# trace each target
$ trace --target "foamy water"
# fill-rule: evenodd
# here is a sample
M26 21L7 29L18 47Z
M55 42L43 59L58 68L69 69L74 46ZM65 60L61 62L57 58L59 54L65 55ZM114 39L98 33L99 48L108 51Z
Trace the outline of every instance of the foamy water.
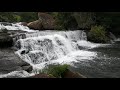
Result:
M36 31L31 29L26 26L21 25L21 23L14 23L16 24L10 23L13 25L4 25L0 23L0 29L15 30L18 30L30 32L36 32L37 30Z
M108 45L109 45L111 44L106 44L94 43L84 40L79 40L81 41L77 41L77 44L82 47L89 49L100 47L104 47Z

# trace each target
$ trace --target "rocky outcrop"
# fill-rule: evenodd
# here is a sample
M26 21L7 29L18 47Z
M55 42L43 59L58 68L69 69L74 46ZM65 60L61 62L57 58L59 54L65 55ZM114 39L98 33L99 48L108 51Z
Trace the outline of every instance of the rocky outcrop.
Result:
M6 74L11 72L12 71L17 71L24 70L28 72L31 72L32 70L32 66L29 64L25 62L15 55L13 50L9 48L5 48L7 49L0 49L0 73L2 74Z
M38 16L39 19L35 21L28 23L27 26L32 29L39 30L44 30L42 29L46 30L49 30L54 29L55 25L55 21L53 17L51 15L44 13L40 13L39 11Z

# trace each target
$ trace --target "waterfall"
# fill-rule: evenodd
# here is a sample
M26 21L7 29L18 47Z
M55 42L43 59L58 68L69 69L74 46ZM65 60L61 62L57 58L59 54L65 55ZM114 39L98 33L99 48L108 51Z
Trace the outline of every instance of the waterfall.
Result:
M85 60L91 60L96 54L96 53L88 51L80 50L79 47L79 41L83 41L87 42L83 44L90 44L87 41L87 37L85 32L81 30L67 31L61 31L53 30L55 31L46 30L48 31L44 31L36 32L23 34L25 35L25 38L19 37L20 39L17 40L14 46L15 47L17 48L16 54L23 60L29 63L33 66L34 70L38 70L44 68L45 66L46 65L54 63L58 63L63 64L65 63L72 64L71 62L75 62Z
M15 30L19 31L17 30L27 31L23 33L18 33L13 37L14 45L15 50L16 48L15 54L17 55L23 60L29 63L29 64L33 66L33 70L38 70L42 68L47 64L58 63L62 64L67 63L71 64L71 62L76 62L86 60L86 61L89 60L94 59L92 58L97 55L95 54L97 53L89 51L85 50L80 50L79 46L87 46L87 44L89 44L93 46L93 44L87 41L87 37L85 32L82 30L67 31L63 31L53 30L54 31L48 30L42 31L32 30L25 26L20 25L20 23L13 24L9 24L5 25L0 23L0 29ZM82 40L82 44L81 42Z
M83 31L78 30L74 31L61 31L57 32L59 31L50 32L44 31L37 33L30 33L32 34L27 33L24 39L22 38L17 40L14 46L15 47L16 47L18 51L15 53L19 55L19 57L27 62L32 64L33 65L39 64L45 62L53 60L56 60L65 56L70 53L75 51L78 50L78 46L76 42L79 40L87 40L86 33Z

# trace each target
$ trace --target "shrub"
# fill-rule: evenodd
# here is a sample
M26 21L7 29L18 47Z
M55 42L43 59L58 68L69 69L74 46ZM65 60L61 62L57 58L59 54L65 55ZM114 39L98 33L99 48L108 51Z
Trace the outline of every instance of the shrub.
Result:
M57 64L59 65L50 65L46 67L46 68L42 70L42 73L46 73L47 74L55 77L60 78L64 77L64 73L68 70L68 65L64 64L65 65L61 65Z
M108 42L109 39L108 38L106 35L106 32L104 27L102 26L93 26L88 34L88 40L93 42L100 43L104 43Z

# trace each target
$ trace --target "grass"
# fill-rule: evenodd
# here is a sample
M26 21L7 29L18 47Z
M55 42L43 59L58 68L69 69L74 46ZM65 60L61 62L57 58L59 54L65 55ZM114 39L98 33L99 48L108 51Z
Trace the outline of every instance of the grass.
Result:
M56 64L58 65L49 65L46 67L41 71L40 72L40 73L44 73L50 75L48 76L53 76L57 78L63 78L65 73L68 69L69 65L66 64L62 65Z

